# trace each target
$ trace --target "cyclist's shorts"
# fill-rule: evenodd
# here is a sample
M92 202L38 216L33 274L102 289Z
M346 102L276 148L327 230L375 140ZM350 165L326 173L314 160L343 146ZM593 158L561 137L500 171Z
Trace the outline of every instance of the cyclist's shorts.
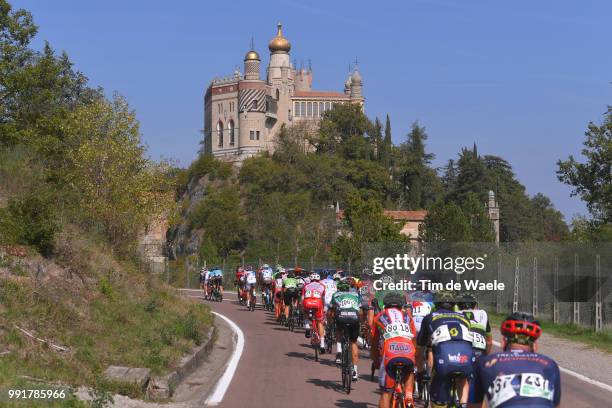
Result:
M287 288L284 294L284 298L283 299L285 304L290 304L293 299L297 299L299 295L297 289L295 288Z
M324 320L324 312L323 303L321 298L315 298L312 297L303 299L303 307L306 315L310 309L314 311L314 319L320 321Z
M250 283L246 283L244 286L244 288L246 291L250 291L250 290L255 288L256 284L254 283L248 284Z
M337 317L336 320L336 327L340 330L345 325L348 331L349 338L351 342L356 342L359 336L360 332L360 324L359 320L351 319L350 320Z
M396 370L400 365L404 375L408 375L413 372L415 361L415 350L413 342L408 339L399 337L385 341L383 347L383 355L381 359L381 364L379 372L379 386L381 390L388 392L392 391L395 380Z
M454 375L464 378L470 378L473 372L474 358L472 344L464 341L447 341L434 346L433 353L434 365L430 390L431 396L431 400L440 403L447 403L450 398L451 377Z
M282 291L279 289L278 288L275 292L274 296L276 304L277 303L281 303L282 299Z

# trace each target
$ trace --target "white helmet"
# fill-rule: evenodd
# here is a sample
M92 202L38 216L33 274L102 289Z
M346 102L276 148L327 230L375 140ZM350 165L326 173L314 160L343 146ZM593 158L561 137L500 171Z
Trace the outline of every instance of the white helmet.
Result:
M268 269L269 267L269 265L267 264L263 264L262 269Z
M310 273L310 280L313 281L319 281L320 279L320 275L316 273L312 273L311 275Z

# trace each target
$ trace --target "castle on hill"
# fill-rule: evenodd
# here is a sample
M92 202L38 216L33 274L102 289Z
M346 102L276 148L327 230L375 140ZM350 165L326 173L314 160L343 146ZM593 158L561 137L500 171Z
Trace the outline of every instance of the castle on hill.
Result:
M316 124L326 111L339 103L354 103L363 107L362 78L356 66L349 74L344 84L343 92L312 90L313 75L312 70L303 68L297 69L290 61L291 43L283 36L281 23L277 27L277 34L269 42L270 57L265 78L261 78L261 60L259 54L251 47L244 57L244 70L242 74L237 68L231 77L213 80L206 90L204 101L204 152L213 154L217 158L240 165L243 160L262 151L273 151L275 137L283 124L289 126L301 124L308 125Z

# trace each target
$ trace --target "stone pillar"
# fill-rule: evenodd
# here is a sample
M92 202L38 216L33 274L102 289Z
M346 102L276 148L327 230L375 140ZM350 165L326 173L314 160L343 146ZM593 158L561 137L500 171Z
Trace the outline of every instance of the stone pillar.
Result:
M495 237L495 241L499 246L500 238L500 210L493 191L489 191L487 206L488 215L493 224L494 231Z

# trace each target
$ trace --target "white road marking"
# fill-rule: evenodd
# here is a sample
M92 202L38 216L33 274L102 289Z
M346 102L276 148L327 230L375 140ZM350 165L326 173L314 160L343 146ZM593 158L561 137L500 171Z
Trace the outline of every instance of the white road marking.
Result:
M220 317L228 323L234 332L237 338L235 347L226 369L224 373L215 386L213 393L206 399L206 404L210 406L216 406L221 402L233 378L244 348L244 336L242 330L231 320L225 316L216 312L212 312L216 315Z
M566 368L559 366L560 371L578 379L584 382L591 384L612 393L612 386L608 384L590 378L582 374L578 373ZM501 343L494 340L493 344L498 347L501 347Z

